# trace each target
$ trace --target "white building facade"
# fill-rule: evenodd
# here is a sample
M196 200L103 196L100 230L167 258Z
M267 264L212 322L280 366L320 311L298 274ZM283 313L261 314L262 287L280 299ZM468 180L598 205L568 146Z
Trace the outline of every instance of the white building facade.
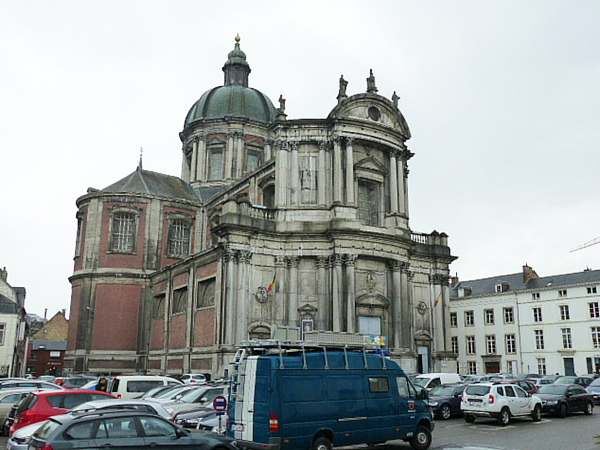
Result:
M453 283L450 302L451 349L458 354L458 365L460 373L470 374L502 372L507 373L525 373L579 375L597 372L600 368L600 271L586 270L582 272L544 277L539 277L533 269L526 265L521 273Z

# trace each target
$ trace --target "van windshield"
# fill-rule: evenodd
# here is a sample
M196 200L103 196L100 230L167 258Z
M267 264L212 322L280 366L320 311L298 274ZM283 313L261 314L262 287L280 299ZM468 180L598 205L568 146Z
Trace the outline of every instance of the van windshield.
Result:
M413 383L422 387L425 387L429 381L429 379L427 378L415 378L413 381Z

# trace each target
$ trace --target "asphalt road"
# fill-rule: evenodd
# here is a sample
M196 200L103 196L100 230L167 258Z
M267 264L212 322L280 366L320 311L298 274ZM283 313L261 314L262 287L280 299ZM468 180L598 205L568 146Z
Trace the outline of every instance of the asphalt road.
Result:
M530 419L514 420L510 425L503 427L496 424L495 420L491 420L478 418L475 423L468 424L461 418L456 418L446 421L436 421L436 427L433 436L432 450L439 449L447 445L480 446L494 449L511 450L600 450L600 438L593 437L600 434L600 406L592 415L574 414L564 419L554 418L545 418L540 422L534 423ZM410 449L409 445L401 441L394 441L383 445L373 447L374 450L399 450ZM5 448L7 437L0 437L0 450ZM364 450L366 446L344 447L350 449L354 448Z

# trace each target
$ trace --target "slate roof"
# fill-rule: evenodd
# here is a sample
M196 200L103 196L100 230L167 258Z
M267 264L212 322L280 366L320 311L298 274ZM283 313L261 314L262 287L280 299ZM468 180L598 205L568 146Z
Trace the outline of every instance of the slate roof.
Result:
M164 197L187 200L197 202L199 199L191 186L180 178L137 168L133 173L111 185L101 190L101 192L120 193L137 193L150 194Z
M471 292L468 297L496 294L496 285L501 284L503 285L502 293L529 290L537 290L564 287L575 285L596 284L600 284L600 270L585 270L585 271L573 273L534 278L524 283L522 273L509 274L474 280L468 280L459 282L456 286L450 289L451 294L451 298L458 298L458 290L460 287L467 288L471 288Z
M2 294L0 294L0 313L7 314L18 314L19 312L20 306L15 302L11 299L7 297Z

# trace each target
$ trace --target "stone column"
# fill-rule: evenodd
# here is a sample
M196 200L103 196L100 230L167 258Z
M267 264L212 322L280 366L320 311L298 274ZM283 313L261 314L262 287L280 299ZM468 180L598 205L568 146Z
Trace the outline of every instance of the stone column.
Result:
M298 273L300 258L298 257L288 257L287 259L288 267L290 271L289 300L289 326L300 326L298 318Z
M264 162L270 161L273 157L273 147L274 141L270 139L269 139L265 141L264 150Z
M248 339L248 331L250 312L249 272L249 268L252 255L251 251L243 250L239 252L239 265L237 281L239 287L238 296L238 314L237 323L238 327L237 342Z
M236 161L237 159L236 168L236 178L240 178L242 176L244 169L244 134L241 132L234 132L234 138L236 142Z
M401 268L401 322L401 344L403 348L412 349L414 344L411 342L412 326L412 300L410 284L410 280L412 277L412 272L410 271L410 267L408 263L402 263Z
M315 329L324 330L330 330L330 322L328 314L329 308L329 299L330 297L327 293L327 282L326 271L328 264L328 258L323 256L319 256L316 261L317 271L317 284L316 288L317 292L319 313L318 311L318 322L315 326Z
M353 144L354 138L346 138L346 203L349 205L355 205L354 180L354 171Z
M236 257L235 252L226 245L223 254L223 260L226 265L226 280L227 278L224 306L223 311L226 318L225 343L229 345L236 345L236 315L237 317L235 279Z
M197 156L197 160L196 179L199 181L206 181L206 142L204 136L198 136Z
M288 309L286 303L286 259L282 256L275 256L275 269L276 275L274 299L274 312L275 322L279 324L286 324L287 320L286 313Z
M225 163L225 179L231 179L233 176L233 160L235 148L235 144L234 133L230 133L227 137L227 143Z
M320 141L319 144L318 169L317 181L318 187L318 200L319 206L324 207L327 205L327 199L326 195L330 187L326 185L327 181L326 172L326 141Z
M401 289L402 285L401 280L401 261L391 261L389 265L392 272L392 300L391 304L392 324L393 329L390 337L390 341L389 345L395 349L403 347L402 336L403 328L402 294Z
M333 202L338 204L342 202L342 180L343 174L341 156L341 139L339 136L334 138L333 175Z
M288 205L287 194L289 179L288 168L287 153L288 146L286 141L277 141L277 147L276 174L276 206L279 207Z
M343 295L342 262L342 255L337 254L332 256L332 264L333 268L332 273L332 311L333 331L339 332L343 330L343 316L344 312L343 303Z
M347 332L354 333L357 331L356 326L356 312L355 289L355 262L357 258L357 255L346 255L346 282L345 284L347 288L347 315L346 319L347 325Z
M407 214L407 202L406 195L407 195L405 182L405 178L408 174L408 170L405 166L406 162L404 156L404 151L402 156L399 160L398 169L397 167L398 173L397 177L398 179L398 184L399 210L401 214Z
M390 212L393 214L398 212L398 197L399 191L397 163L397 154L396 150L391 150L390 155L390 180L389 184L390 194Z
M291 167L290 171L291 197L290 205L299 205L299 193L300 189L299 172L299 161L298 148L299 146L297 142L290 142L291 152Z
M185 181L189 182L190 180L190 169L188 165L186 151L185 145L182 149L183 158L182 159L182 179Z
M197 179L197 159L198 139L196 136L193 140L192 145L192 156L190 170L190 182L196 181Z

